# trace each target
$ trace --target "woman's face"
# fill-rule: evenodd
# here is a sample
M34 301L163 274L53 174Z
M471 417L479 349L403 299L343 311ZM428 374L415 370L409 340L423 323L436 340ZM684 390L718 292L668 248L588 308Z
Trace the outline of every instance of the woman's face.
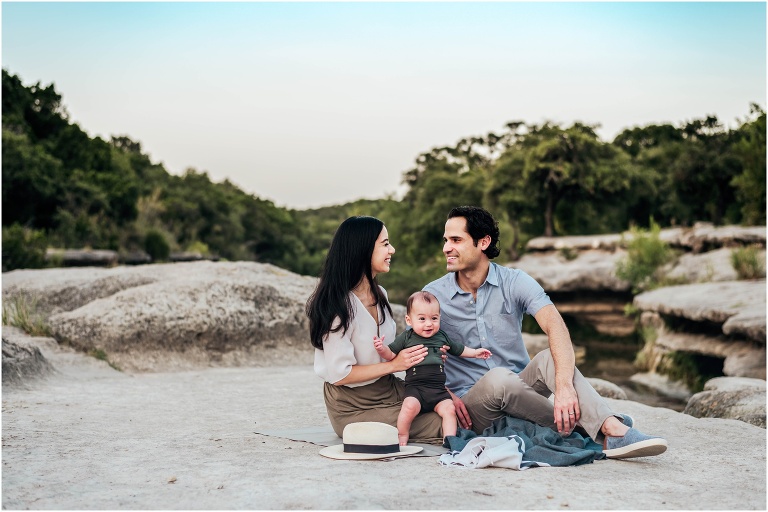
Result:
M371 266L372 274L375 278L376 274L389 272L390 269L391 257L395 252L395 248L390 244L386 227L382 227L381 232L375 244L371 261Z

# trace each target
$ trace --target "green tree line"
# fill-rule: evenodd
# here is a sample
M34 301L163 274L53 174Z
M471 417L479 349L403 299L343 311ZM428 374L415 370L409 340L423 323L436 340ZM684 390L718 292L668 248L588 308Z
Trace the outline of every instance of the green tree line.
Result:
M766 112L754 104L738 128L728 130L712 115L677 125L665 124L624 129L611 143L600 140L593 125L509 122L501 132L467 137L450 146L434 148L417 156L413 167L402 174L407 191L401 200L389 197L303 211L282 208L241 190L227 180L214 184L206 173L190 169L180 176L172 175L142 152L141 144L124 135L106 140L90 137L75 123L70 122L61 97L52 84L24 86L19 77L3 70L2 144L3 232L3 270L44 266L44 247L87 247L125 252L143 250L160 262L172 251L196 250L226 259L268 262L302 274L317 275L334 230L349 215L375 215L386 222L396 249L392 273L381 277L393 300L402 302L408 294L443 272L444 262L440 252L445 215L458 204L476 204L488 208L500 219L502 262L517 259L531 237L620 232L631 226L647 227L652 219L661 226L686 226L696 222L764 224L766 208Z

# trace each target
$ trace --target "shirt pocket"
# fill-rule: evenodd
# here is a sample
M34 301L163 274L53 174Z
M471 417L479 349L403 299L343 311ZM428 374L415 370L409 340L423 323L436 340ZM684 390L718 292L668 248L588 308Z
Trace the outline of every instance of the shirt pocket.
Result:
M490 315L489 314L487 323L490 329L494 342L503 345L511 345L517 337L512 334L520 329L516 315L512 313L503 312L498 314Z

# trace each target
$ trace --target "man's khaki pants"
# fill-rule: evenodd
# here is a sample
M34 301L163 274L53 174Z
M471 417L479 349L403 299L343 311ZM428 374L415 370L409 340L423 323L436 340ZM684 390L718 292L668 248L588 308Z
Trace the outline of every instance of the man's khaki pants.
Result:
M495 420L506 414L518 418L524 419L557 430L554 420L554 407L552 402L548 399L555 389L555 367L551 352L547 349L536 355L522 372L517 374L507 369L498 367L490 370L465 394L461 397L468 411L472 421L472 429L479 434ZM594 441L601 441L603 437L599 429L607 418L615 415L606 402L594 389L576 368L573 381L578 398L581 416L578 423Z

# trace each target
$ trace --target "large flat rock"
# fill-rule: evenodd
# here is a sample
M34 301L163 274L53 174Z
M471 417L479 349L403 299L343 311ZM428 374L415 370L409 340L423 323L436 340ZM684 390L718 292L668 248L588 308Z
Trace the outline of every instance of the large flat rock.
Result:
M699 417L732 418L766 428L766 383L764 379L741 378L731 377L721 377L709 380L706 384L703 391L692 396L689 400L684 413Z
M698 222L690 227L667 228L660 230L659 238L674 247L680 247L695 252L700 252L725 247L752 245L766 246L766 226L750 226L730 225L717 227L710 223L704 222ZM530 240L525 247L530 251L547 251L568 249L578 251L597 249L612 251L620 247L633 236L631 231L618 234L586 235L553 237L537 237Z
M753 343L732 341L718 337L680 332L673 332L662 330L654 342L656 346L672 351L694 353L717 357L724 359L723 372L726 376L755 378L766 380L766 346L757 346Z
M3 275L3 296L6 301L17 295L35 296L57 339L84 351L102 351L114 365L128 371L156 371L199 367L211 364L228 366L244 364L253 365L312 361L304 306L316 283L315 278L295 274L272 265L249 262L211 262L205 261L133 267L31 270L12 272Z
M547 292L599 291L626 292L630 290L630 283L616 277L615 268L618 261L625 256L626 252L622 250L608 251L597 249L588 249L574 254L570 260L560 251L542 253L538 252L526 254L517 261L509 264L508 266L521 269L538 281Z
M123 374L106 367L62 365L54 354L49 358L58 368L57 376L29 390L3 391L3 441L2 504L4 509L123 510L161 509L242 510L267 509L362 510L381 509L422 510L765 510L766 506L766 430L737 420L694 417L663 408L656 408L625 400L607 400L615 410L633 415L641 430L666 437L669 451L657 457L623 461L605 460L578 467L536 468L520 472L498 468L473 470L440 466L436 457L418 457L388 461L338 461L319 456L320 446L253 432L327 425L322 382L308 365L255 368L218 368L170 373ZM459 480L461 491L451 488Z
M722 324L725 334L738 335L765 344L766 334L766 280L757 281L739 281L704 283L666 287L637 295L634 299L634 306L643 311L651 311L695 321L705 321Z

